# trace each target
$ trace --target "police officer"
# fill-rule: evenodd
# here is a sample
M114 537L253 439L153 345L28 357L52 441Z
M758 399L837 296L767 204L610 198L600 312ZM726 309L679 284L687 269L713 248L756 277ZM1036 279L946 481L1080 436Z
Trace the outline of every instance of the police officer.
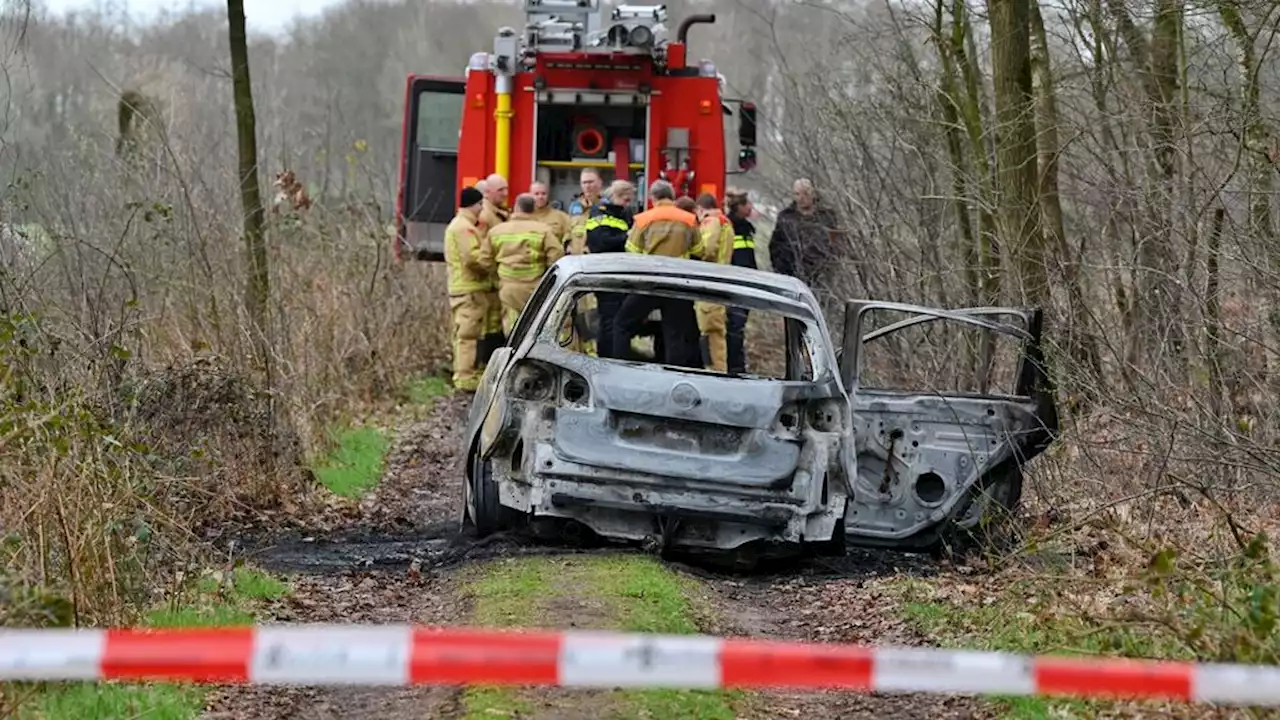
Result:
M529 193L535 198L536 208L533 214L534 219L547 224L560 240L565 241L572 221L568 213L554 207L550 203L549 187L545 182L536 181L530 185Z
M728 214L733 230L733 248L731 258L732 265L757 269L755 250L755 226L747 219L753 210L746 192L730 195L727 199ZM727 311L727 338L728 372L732 374L742 374L746 372L745 342L745 332L748 315L748 309L741 307L729 307Z
M628 233L632 227L633 219L630 208L635 199L636 187L626 180L617 180L610 185L607 200L602 200L591 208L584 226L586 250L591 254L625 252ZM597 311L597 356L615 358L621 356L613 344L615 320L625 296L617 293L596 293Z
M723 213L715 196L704 192L696 201L700 232L705 246L704 260L727 265L731 263L734 240L734 230L731 222ZM724 305L698 301L695 306L698 324L704 346L704 362L709 368L722 373L727 372L726 309Z
M458 390L475 392L479 383L479 368L482 362L478 356L478 346L489 310L489 300L493 285L490 274L491 258L486 255L487 248L477 224L483 205L483 194L473 187L465 187L460 193L459 208L455 217L447 227L445 234L445 252L448 271L448 290L452 321L451 326L451 340L453 359L453 384Z
M534 218L536 199L531 193L518 195L511 218L490 229L485 242L490 246L492 262L496 264L502 315L502 331L509 337L522 310L548 267L565 255L562 240L547 224Z
M653 309L660 309L662 316L662 337L666 363L670 365L700 368L702 364L698 347L697 321L691 301L650 295L637 294L627 297L618 311L613 336L613 349L627 357L632 355L631 342ZM684 258L702 258L705 251L697 226L696 216L675 206L675 194L672 185L663 179L651 184L649 195L655 207L636 216L625 246L626 252Z

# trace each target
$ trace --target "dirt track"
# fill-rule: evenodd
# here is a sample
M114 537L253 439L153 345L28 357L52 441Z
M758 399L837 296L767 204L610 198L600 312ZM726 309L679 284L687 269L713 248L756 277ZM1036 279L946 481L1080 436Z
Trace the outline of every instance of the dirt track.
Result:
M390 456L383 482L352 514L316 520L316 530L254 542L253 561L288 578L295 589L274 620L289 622L460 624L469 622L470 604L457 590L459 570L475 561L513 554L574 552L501 538L478 544L457 535L461 466L458 447L466 416L465 398L442 398L426 420L403 428ZM680 565L676 568L699 577L708 595L701 603L710 610L701 630L713 634L886 644L911 644L919 641L898 618L891 600L877 594L875 579L898 573L933 574L936 569L920 557L855 553L836 562L804 563L783 574L732 576ZM227 687L212 694L207 718L456 718L463 713L458 690L443 688L274 688ZM996 716L995 709L982 699L927 696L872 696L849 693L762 693L752 698L740 718L816 717L970 718ZM546 691L536 717L593 717L591 693ZM585 605L557 612L569 625L590 626L591 609Z

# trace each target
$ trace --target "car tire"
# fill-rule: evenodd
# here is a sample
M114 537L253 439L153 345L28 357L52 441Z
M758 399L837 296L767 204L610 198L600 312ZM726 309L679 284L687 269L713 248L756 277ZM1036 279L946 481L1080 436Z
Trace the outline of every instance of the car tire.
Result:
M988 473L955 508L951 515L939 528L932 552L948 554L960 554L975 549L998 549L1016 530L1014 521L1021 502L1024 479L1022 471L1016 462L1007 462Z
M467 505L467 512L470 517L470 526L475 532L477 536L482 538L502 530L503 515L497 483L493 479L492 461L480 457L479 453L473 453L471 460L472 467L467 487L468 500Z

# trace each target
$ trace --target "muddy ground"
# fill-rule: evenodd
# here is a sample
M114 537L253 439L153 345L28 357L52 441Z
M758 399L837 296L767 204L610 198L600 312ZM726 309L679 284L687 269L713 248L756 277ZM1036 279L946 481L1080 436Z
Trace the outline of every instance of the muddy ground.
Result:
M353 509L335 510L309 520L307 528L241 540L253 562L288 578L294 589L271 619L284 622L399 623L444 625L468 623L471 607L458 588L460 572L479 561L513 554L622 551L539 546L511 537L478 542L457 535L462 471L459 440L466 420L466 397L441 398L427 419L401 428L382 483ZM733 575L677 563L673 568L701 579L707 595L700 604L708 610L701 629L711 634L878 644L916 644L923 641L900 620L894 601L877 593L876 580L890 574L934 575L944 571L920 556L853 552L837 561L808 561L771 574ZM226 687L213 692L206 715L211 718L458 718L463 712L459 690L450 688L322 688ZM746 718L968 718L996 716L996 709L985 699L936 696L769 692L752 695L739 716ZM592 717L592 693L551 689L543 694L536 717ZM561 625L590 626L589 598L579 607L567 607L558 613Z

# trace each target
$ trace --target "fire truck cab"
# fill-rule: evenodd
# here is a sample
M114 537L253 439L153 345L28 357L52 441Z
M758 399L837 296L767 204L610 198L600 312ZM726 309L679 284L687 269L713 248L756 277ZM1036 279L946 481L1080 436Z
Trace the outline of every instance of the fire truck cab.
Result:
M629 179L641 189L638 205L645 204L644 185L661 177L673 183L678 194L723 196L726 176L755 167L756 109L753 103L723 98L723 80L712 61L688 62L687 34L694 24L715 22L715 15L691 15L679 24L674 41L667 38L665 6L620 5L603 21L598 0L524 0L526 23L523 35L508 27L500 28L492 51L472 54L462 79L415 75L407 77L396 225L395 257L443 262L444 229L455 213L458 191L496 172L507 179L513 196L537 181L548 183L552 203L568 212L578 210L579 177L583 168L597 168L606 187L613 179ZM727 169L725 115L733 115L732 104L738 104L738 169Z

